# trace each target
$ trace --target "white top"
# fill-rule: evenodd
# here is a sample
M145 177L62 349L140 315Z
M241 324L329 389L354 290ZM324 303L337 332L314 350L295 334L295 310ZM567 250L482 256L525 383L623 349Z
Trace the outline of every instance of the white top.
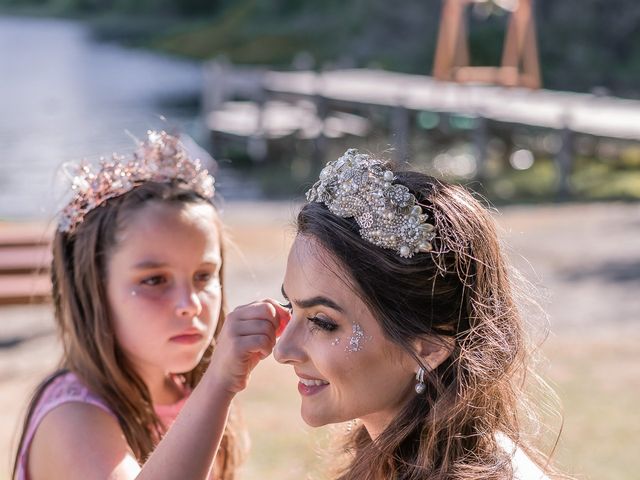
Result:
M511 439L502 433L499 433L495 435L499 446L512 455L512 462L514 473L514 480L549 480L548 476L526 455L524 451L516 446Z

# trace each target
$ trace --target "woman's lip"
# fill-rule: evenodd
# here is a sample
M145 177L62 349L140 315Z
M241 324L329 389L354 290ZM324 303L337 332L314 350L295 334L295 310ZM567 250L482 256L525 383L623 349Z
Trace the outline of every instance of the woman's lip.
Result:
M310 386L304 385L301 381L298 384L298 389L299 393L303 396L310 396L318 393L330 385L328 384Z
M202 339L204 335L197 333L192 333L190 334L184 334L175 336L170 338L170 341L178 343L189 344L196 343Z
M303 379L310 380L315 380L326 381L322 379L317 377L313 377L308 375L302 374L298 372L295 372L298 377Z

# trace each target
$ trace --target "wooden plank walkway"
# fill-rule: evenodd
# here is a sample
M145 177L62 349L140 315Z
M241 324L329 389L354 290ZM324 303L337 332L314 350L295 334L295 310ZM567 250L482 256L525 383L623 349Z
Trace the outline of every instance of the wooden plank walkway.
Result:
M50 301L51 287L49 272L51 257L51 250L50 243L53 233L42 224L36 223L10 223L0 222L0 305L35 303Z
M473 115L498 121L557 129L568 129L574 132L619 139L640 140L640 101L569 92L454 83L437 81L432 77L366 69L351 69L325 72L320 74L313 72L264 72L263 86L267 92L324 98L333 101L406 108L410 109Z

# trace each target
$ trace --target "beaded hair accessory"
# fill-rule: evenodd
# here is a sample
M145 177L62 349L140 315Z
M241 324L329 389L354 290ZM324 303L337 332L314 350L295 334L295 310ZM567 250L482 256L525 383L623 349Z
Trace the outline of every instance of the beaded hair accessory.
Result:
M144 182L168 182L174 180L181 180L189 187L204 198L212 198L215 191L215 180L202 165L199 159L191 158L178 138L164 131L148 131L146 140L140 143L137 150L133 154L133 158L127 161L125 157L114 153L110 159L102 159L97 168L86 162L66 167L71 176L72 199L62 211L58 226L59 231L71 234L76 230L89 212L105 203L109 199L122 195Z
M426 221L428 217L405 185L391 183L396 179L386 162L360 153L355 149L349 149L336 161L330 161L320 173L320 178L306 194L307 201L324 203L333 214L346 218L353 217L359 226L361 237L373 244L386 249L394 249L401 257L408 258L419 252L429 252L433 249L431 242L435 237L434 226Z

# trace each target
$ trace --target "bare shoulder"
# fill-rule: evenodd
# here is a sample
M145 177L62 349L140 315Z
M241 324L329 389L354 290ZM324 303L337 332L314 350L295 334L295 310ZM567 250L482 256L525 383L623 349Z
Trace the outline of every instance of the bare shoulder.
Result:
M123 433L116 419L108 413L96 406L87 403L75 402L66 402L48 412L39 425L32 442L29 453L29 468L31 480L52 479L63 479L69 480L116 479L123 480L135 478L140 469L129 448Z

